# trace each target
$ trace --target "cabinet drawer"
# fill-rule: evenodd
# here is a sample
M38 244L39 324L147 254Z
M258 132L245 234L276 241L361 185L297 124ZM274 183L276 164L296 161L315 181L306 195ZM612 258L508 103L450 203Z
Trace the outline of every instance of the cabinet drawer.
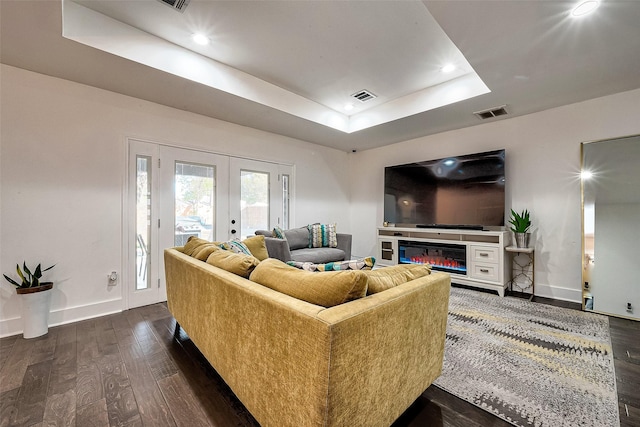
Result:
M473 264L472 266L471 277L477 279L491 281L498 281L499 277L498 270L498 265L486 264Z
M499 249L495 247L481 246L470 245L471 254L471 258L472 262L495 263L499 263Z

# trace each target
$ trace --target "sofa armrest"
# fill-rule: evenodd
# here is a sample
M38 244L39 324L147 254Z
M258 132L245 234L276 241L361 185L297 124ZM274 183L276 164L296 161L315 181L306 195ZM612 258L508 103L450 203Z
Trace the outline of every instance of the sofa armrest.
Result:
M265 244L270 258L275 258L280 260L286 262L291 260L291 254L289 246L287 240L271 237L265 237Z
M328 425L385 426L391 425L424 391L442 372L451 278L447 273L435 272L429 275L363 298L323 310L317 316L331 325L331 335L329 393L327 399ZM365 411L361 410L363 402L376 402Z
M337 233L337 247L345 252L345 260L350 260L351 258L352 235L343 233Z

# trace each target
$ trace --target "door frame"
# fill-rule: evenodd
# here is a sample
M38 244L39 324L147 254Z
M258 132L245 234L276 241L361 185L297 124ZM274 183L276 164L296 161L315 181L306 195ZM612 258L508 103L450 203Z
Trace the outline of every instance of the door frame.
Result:
M123 309L133 308L131 294L136 277L130 277L135 268L135 258L131 259L135 253L135 246L131 245L130 239L136 236L135 221L132 217L131 210L135 208L135 191L132 191L131 180L136 178L131 176L131 167L132 147L139 143L156 146L157 154L152 163L156 164L162 150L178 150L191 153L192 155L203 154L224 157L228 159L226 167L222 168L225 174L222 178L222 183L226 184L227 195L226 202L226 209L221 208L222 203L216 203L216 239L227 240L233 238L230 232L230 172L229 165L233 159L238 159L277 166L279 175L285 174L289 176L289 225L295 224L295 176L296 170L295 165L223 153L175 144L171 144L135 137L124 137L125 147L124 153L126 169L123 181L122 212L122 261L121 286ZM166 300L166 288L165 279L161 273L164 267L163 250L157 250L156 261L158 274L152 279L152 283L161 280L161 288L164 292L162 301ZM158 204L152 216L152 222L156 223L162 212L166 210L166 202L162 208L157 195L161 188L155 188L156 197L151 202ZM156 239L160 238L159 244L163 242L159 228L151 226L156 230ZM216 197L221 193L218 188L218 170L216 176ZM160 187L161 172L158 173L157 186Z

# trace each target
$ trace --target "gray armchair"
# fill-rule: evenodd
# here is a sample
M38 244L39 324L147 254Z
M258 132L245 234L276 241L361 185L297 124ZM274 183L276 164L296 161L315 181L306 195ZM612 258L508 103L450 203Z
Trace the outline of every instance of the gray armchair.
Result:
M297 229L284 230L285 239L273 238L271 230L259 230L255 231L255 235L264 235L266 247L270 257L278 259L284 262L291 261L323 263L347 260L351 259L352 234L337 233L337 248L326 247L316 248L309 248L309 233L307 227L295 228Z

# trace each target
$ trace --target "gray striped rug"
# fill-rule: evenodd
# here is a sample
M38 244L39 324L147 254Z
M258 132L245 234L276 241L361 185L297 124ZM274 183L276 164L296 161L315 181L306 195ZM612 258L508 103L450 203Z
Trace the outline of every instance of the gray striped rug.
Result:
M434 383L438 387L475 405L517 426L596 426L600 427L619 426L619 417L613 358L607 317L595 314L535 303L512 297L501 298L496 295L466 289L452 288L449 309L443 373Z

